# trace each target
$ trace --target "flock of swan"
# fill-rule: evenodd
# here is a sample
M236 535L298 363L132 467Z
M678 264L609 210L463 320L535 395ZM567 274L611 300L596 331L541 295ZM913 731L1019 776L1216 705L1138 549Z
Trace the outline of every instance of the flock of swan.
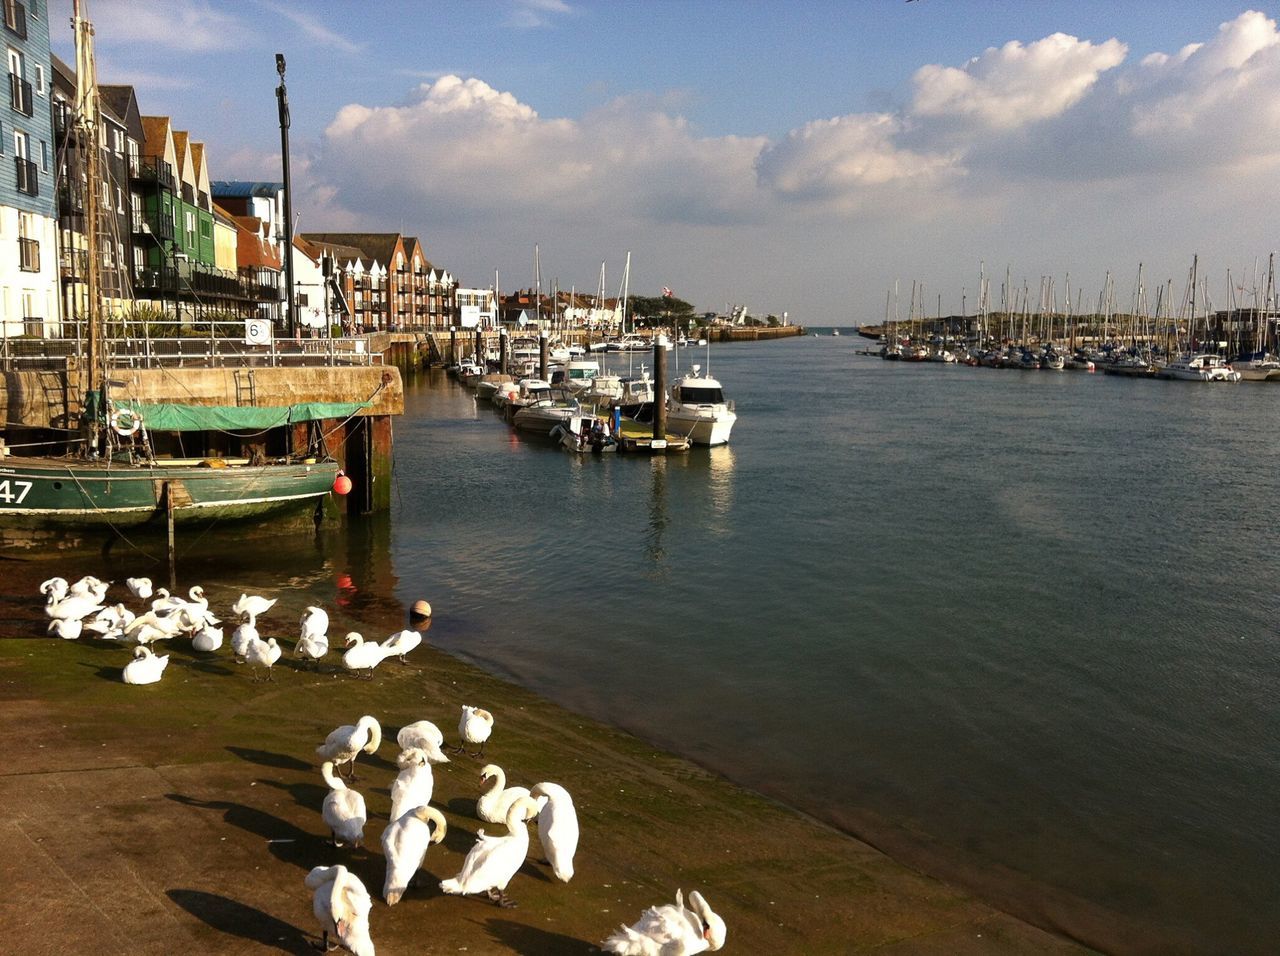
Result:
M206 654L218 652L225 638L221 620L211 613L202 586L191 586L186 599L172 594L164 588L155 588L147 577L128 578L125 583L132 597L150 604L138 614L122 603L104 603L112 583L87 575L72 584L58 576L41 583L48 623L47 634L69 640L79 639L83 634L134 645L133 657L123 669L122 678L126 684L152 684L161 680L169 661L168 655L156 655L155 642L184 636L190 639L193 650ZM238 621L229 642L236 662L248 663L255 680L274 681L273 668L284 652L276 637L261 638L256 619L270 611L278 600L244 594L230 607ZM406 664L406 655L421 643L421 634L405 628L379 643L365 640L359 632L346 633L340 665L357 676L372 679L374 668L392 656ZM299 636L293 648L294 657L316 668L329 651L329 617L323 607L307 607L299 620Z
M572 878L580 831L573 799L563 786L546 780L531 787L507 786L506 772L490 762L482 768L475 816L483 822L503 825L505 834L488 834L480 829L456 876L439 882L443 894L484 896L500 907L515 906L506 888L524 864L529 850L529 822L535 820L543 855L556 879L567 884ZM124 684L150 684L160 681L169 659L153 652L155 642L185 635L199 653L217 652L224 634L201 587L191 587L185 600L153 587L147 578L129 578L125 584L135 599L151 602L148 609L134 614L122 603L104 604L110 584L88 575L73 584L57 577L42 583L49 634L72 640L87 632L103 639L134 644L133 657L122 671ZM449 763L444 736L436 724L424 719L402 727L396 736L398 773L391 786L391 811L380 840L387 865L382 895L388 907L399 904L419 871L431 846L442 842L448 828L444 815L430 803L435 794L433 764ZM335 848L363 846L368 813L364 796L354 787L356 758L375 753L382 746L382 727L368 714L354 724L336 727L316 749L328 790L319 811ZM675 903L647 908L635 924L623 926L600 944L605 952L638 956L682 956L721 949L726 937L725 923L696 891L685 897L677 890ZM355 956L374 956L369 924L372 900L360 878L343 864L314 867L305 877L326 950L331 938ZM243 593L230 609L240 620L231 637L232 653L266 681L283 651L275 638L260 639L256 619L270 611L277 600ZM349 672L368 675L387 657L403 657L422 641L419 633L404 629L380 643L365 642L359 633L347 633L342 664ZM301 618L293 656L316 667L329 651L328 614L320 607L307 607ZM481 757L493 731L495 717L485 708L462 705L455 753Z

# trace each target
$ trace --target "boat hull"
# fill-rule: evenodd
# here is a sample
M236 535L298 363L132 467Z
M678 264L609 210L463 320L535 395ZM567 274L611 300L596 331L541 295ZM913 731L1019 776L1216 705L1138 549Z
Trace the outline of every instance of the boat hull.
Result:
M667 413L667 427L673 433L687 436L693 444L704 446L713 446L725 444L729 441L731 431L736 420L736 414L729 412L714 416L690 416L669 409Z
M216 468L192 466L138 466L69 460L6 458L0 461L0 524L19 526L101 526L128 527L164 519L171 498L175 523L213 519L238 520L313 506L331 492L338 469L337 463L247 465Z

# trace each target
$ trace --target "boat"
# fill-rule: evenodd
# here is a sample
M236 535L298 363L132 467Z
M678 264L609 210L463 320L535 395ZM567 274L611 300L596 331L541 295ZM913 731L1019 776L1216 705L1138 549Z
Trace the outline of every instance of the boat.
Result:
M1266 351L1261 351L1243 355L1231 361L1231 367L1240 374L1242 381L1280 381L1280 359Z
M628 335L615 342L609 344L609 351L614 352L626 353L639 352L646 352L650 351L652 347L651 343L647 340L638 336Z
M1158 369L1157 376L1163 378L1190 381L1221 382L1240 382L1242 377L1240 372L1236 371L1219 355L1207 353L1185 354Z
M841 334L839 328L833 328L832 335L832 336L837 337Z
M512 423L518 430L547 435L558 425L583 412L582 406L569 390L551 388L547 397L539 398L521 407L513 414Z
M720 382L706 374L700 374L702 366L694 365L690 373L679 379L670 389L666 413L668 429L673 433L686 436L696 445L714 446L727 443L737 416L733 404L725 400Z
M323 429L310 423L351 417L373 402L302 403L283 406L217 405L147 402L116 395L126 384L112 379L117 372L106 331L114 317L109 310L98 247L105 230L99 201L103 181L100 108L92 55L93 27L76 6L73 18L78 66L75 129L83 145L86 206L84 270L87 340L76 387L83 387L80 435L74 454L40 456L0 455L0 524L6 527L121 528L156 521L167 523L249 518L296 508L317 507L333 492L350 491L350 482L324 447ZM309 433L312 439L304 445L294 443Z
M590 388L593 382L601 373L600 364L594 360L580 359L568 361L563 370L552 377L551 381L552 385L562 385L576 392L585 391Z
M610 453L618 451L618 444L611 432L608 420L592 415L572 415L567 421L556 424L550 432L550 437L559 442L564 449L576 453Z

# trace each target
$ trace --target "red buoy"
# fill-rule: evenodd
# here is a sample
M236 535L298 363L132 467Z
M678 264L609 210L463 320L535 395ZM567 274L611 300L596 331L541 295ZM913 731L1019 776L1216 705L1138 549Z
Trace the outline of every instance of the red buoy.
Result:
M339 471L335 479L333 486L333 491L339 495L346 495L352 490L352 482L350 478L346 476L344 472Z

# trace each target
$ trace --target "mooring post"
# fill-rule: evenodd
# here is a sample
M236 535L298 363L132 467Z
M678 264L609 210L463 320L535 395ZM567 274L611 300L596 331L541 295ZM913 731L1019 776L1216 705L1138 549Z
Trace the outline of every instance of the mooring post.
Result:
M450 326L449 365L456 365L458 361L457 356L457 330L456 326Z
M478 323L475 329L475 351L476 363L483 371L487 371L487 366L483 338L483 334L481 326Z
M541 332L539 336L539 378L544 381L548 381L549 347L549 341L546 332Z
M506 328L499 330L499 368L498 370L500 374L507 374L508 368L508 336Z
M165 502L167 531L167 553L169 569L170 591L176 591L176 560L174 504L172 483L165 482L163 488L163 494Z
M666 370L667 360L666 353L667 339L665 335L658 335L654 341L654 394L653 439L665 439L667 432L666 396Z

